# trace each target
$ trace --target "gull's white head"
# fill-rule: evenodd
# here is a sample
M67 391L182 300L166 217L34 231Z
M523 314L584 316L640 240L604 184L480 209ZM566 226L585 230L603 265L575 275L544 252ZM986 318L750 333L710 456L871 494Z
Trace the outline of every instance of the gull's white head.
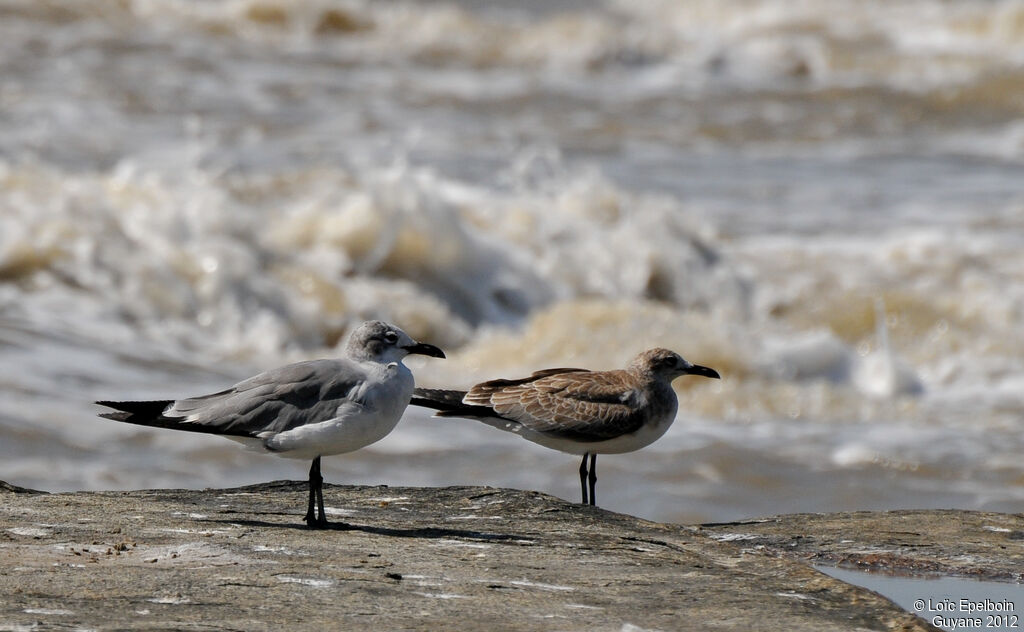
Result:
M671 381L682 375L697 375L717 379L721 376L713 369L703 366L693 364L686 360L678 354L670 350L662 348L655 348L643 352L636 356L630 363L628 370L637 374L646 375Z
M360 361L374 361L384 363L399 362L408 354L419 354L441 358L446 357L440 348L432 345L415 341L400 328L382 321L366 321L353 331L346 344L346 353L350 358Z

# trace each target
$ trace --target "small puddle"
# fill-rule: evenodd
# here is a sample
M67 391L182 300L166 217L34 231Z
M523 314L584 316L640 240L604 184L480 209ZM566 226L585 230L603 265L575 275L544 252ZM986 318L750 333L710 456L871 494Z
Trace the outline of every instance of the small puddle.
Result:
M939 628L966 632L999 630L1024 631L1024 584L978 580L954 577L897 576L874 572L851 570L829 566L814 566L817 570L842 581L869 589L884 596L903 608L919 616Z

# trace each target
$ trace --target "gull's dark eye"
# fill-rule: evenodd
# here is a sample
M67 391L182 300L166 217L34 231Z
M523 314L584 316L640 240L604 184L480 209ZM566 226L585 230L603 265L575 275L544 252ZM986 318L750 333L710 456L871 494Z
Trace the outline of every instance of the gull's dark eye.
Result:
M398 334L392 331L388 331L383 337L384 341L389 344L396 344L399 338Z
M674 368L677 364L676 358L671 356L665 356L658 361L658 364L665 368Z

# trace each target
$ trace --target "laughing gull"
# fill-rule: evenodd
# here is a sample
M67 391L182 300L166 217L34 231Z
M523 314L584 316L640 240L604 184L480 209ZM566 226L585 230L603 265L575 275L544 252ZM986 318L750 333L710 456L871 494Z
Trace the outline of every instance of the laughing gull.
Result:
M636 356L625 369L599 372L576 368L557 368L542 370L520 379L498 379L477 384L467 391L416 388L410 404L436 409L435 416L473 418L499 429L515 433L532 442L567 453L583 456L579 471L583 504L595 505L596 455L631 452L646 446L662 436L675 419L678 403L670 382L681 375L696 375L712 378L721 377L715 370L690 363L673 351L655 347Z
M354 451L380 440L393 430L410 401L414 387L412 372L401 362L406 355L415 353L444 359L444 353L435 346L415 341L398 327L379 321L368 321L359 326L347 341L344 358L298 362L259 374L218 393L178 400L146 401L100 401L95 403L120 411L99 415L108 419L147 426L216 434L286 458L313 459L309 474L309 502L305 521L308 526L321 528L327 525L322 495L321 457ZM314 516L314 499L318 511Z

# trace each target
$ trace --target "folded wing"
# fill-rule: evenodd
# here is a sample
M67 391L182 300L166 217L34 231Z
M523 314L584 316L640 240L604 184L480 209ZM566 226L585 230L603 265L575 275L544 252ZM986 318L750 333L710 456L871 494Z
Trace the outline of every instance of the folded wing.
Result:
M303 425L334 418L340 405L357 396L356 389L366 376L357 365L341 360L315 360L280 367L245 380L226 390L208 395L173 401L133 402L96 402L120 412L100 414L106 418L148 426L243 437L256 437L263 433L278 433Z
M438 409L438 417L496 417L515 422L531 430L551 436L587 442L601 441L639 430L644 421L636 400L642 395L627 385L626 374L621 371L595 372L573 368L560 368L539 371L526 378L512 380L498 379L476 385L467 392L435 389L416 389L416 396L411 403Z

